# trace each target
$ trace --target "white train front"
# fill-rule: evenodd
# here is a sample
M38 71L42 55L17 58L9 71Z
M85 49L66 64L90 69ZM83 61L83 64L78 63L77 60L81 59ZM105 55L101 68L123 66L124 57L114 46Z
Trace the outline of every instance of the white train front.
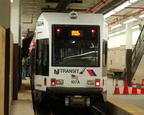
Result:
M106 88L107 78L106 74L107 50L107 31L103 16L100 14L78 14L74 12L70 13L42 13L39 18L37 22L36 29L36 37L35 35L36 45L31 52L32 55L30 60L34 63L32 68L33 68L34 97L35 103L39 104L41 101L47 99L48 103L52 103L56 102L58 104L66 106L79 107L91 106L96 103L103 103L106 99L107 90Z

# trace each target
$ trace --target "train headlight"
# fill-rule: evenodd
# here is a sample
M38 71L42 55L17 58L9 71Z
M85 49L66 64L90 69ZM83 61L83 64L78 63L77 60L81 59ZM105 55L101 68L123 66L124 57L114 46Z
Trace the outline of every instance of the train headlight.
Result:
M65 106L69 106L69 102L70 104L69 99L67 96L65 99Z
M87 85L94 85L94 80L87 80Z
M100 79L95 79L95 86L100 86Z
M86 106L90 106L90 98L87 97L86 100Z
M62 79L57 79L56 81L56 85L63 85L64 84L64 80Z

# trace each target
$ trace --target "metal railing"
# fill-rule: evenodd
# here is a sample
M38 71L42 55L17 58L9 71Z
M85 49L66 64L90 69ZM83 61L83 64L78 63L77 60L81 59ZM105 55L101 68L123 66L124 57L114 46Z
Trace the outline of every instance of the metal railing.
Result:
M132 53L131 58L131 77L133 78L134 75L138 66L141 59L144 53L144 25L137 41Z

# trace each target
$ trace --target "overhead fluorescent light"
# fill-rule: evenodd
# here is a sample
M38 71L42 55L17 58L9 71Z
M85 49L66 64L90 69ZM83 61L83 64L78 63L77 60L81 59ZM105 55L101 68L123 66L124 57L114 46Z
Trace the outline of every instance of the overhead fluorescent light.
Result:
M126 32L126 29L121 30L110 34L107 36L110 37L121 33ZM132 27L132 29L136 29L139 28L139 25L136 25Z
M119 31L108 35L108 37L110 37L121 33L121 31Z
M14 0L10 0L11 4L13 1Z
M138 17L140 18L144 18L144 14L143 14Z
M105 17L103 18L107 18L112 15L116 13L116 12L112 10L103 16Z
M134 3L138 1L139 0L130 0L130 3Z
M112 30L113 29L117 28L123 25L120 24L116 24L118 25L112 26Z
M114 9L114 11L118 12L128 6L132 4L128 1L126 2Z
M131 0L129 1L128 1L117 7L113 10L104 15L104 18L107 18L112 15L116 13L117 12L118 12L126 7L129 7L127 6L131 5L131 3L135 3L133 2L138 0ZM131 1L132 2L130 2L130 1Z
M136 29L140 27L139 25L136 25L132 27L132 29Z
M22 40L23 39L26 37L22 36Z
M122 29L124 30L121 30L121 33L126 32L126 29Z
M125 2L119 6L117 7L113 10L109 12L104 15L104 18L107 18L112 15L115 14L115 13L120 11L125 8L129 6L133 3L139 0L130 0L126 2Z
M108 35L108 37L110 37L121 33L126 32L126 29L125 29L118 31Z
M138 20L135 18L133 18L124 22L123 23L125 24Z

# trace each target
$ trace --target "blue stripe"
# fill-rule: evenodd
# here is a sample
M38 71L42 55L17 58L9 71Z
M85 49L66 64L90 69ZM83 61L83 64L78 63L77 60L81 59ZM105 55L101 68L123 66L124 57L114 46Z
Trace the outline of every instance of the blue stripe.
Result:
M93 75L93 76L97 76L95 72L92 70L91 71Z

